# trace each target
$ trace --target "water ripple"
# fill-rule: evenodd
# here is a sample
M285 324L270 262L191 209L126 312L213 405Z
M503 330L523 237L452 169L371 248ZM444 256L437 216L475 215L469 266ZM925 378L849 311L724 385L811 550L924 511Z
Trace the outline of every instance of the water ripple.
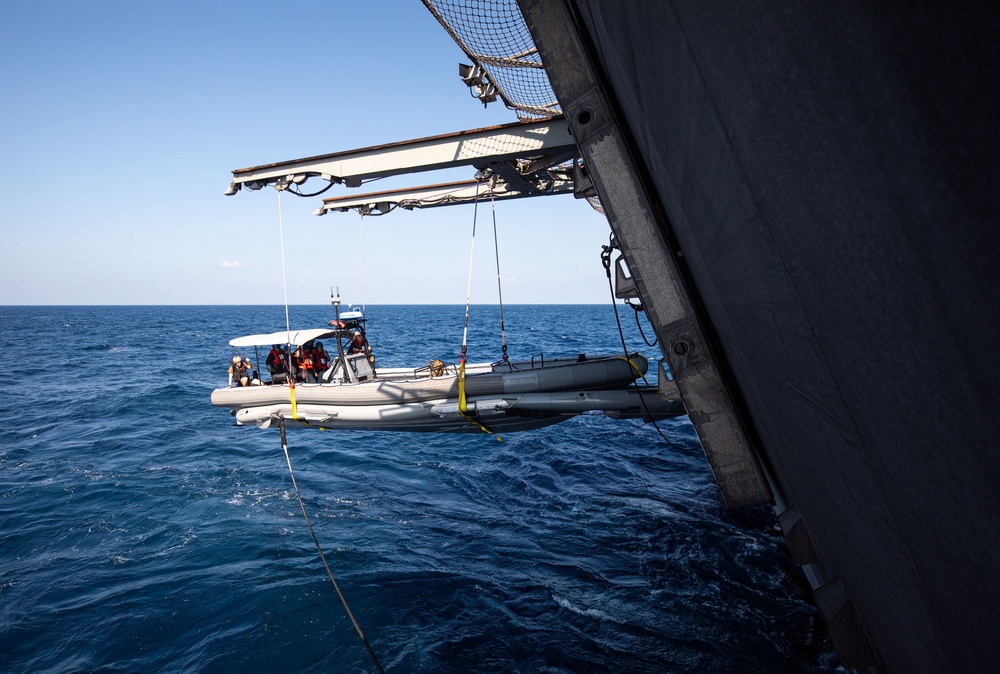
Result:
M503 437L404 434L291 432L288 443L303 499L328 559L369 639L389 672L823 672L831 658L804 645L806 621L815 611L803 598L767 508L726 511L689 422L682 418L661 424L669 443L641 423L587 414L557 426ZM57 371L35 372L28 362L14 362L3 383L0 411L6 423L0 455L0 645L3 672L373 671L312 547L275 432L234 426L231 417L208 404L210 389L225 383L230 337L283 327L282 307L2 307L0 311L0 344L5 352L28 353L38 339L64 346ZM508 307L508 340L517 355L562 356L616 349L618 337L610 307ZM458 357L463 307L370 307L372 338L385 366ZM470 356L485 361L498 355L496 307L474 307ZM293 322L325 324L325 307L296 307ZM631 344L641 344L632 324L625 332ZM433 331L420 318L435 315Z

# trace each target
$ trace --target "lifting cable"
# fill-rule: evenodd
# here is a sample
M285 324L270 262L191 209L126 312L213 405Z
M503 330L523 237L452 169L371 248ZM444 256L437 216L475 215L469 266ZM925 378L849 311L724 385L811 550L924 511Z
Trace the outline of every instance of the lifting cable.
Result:
M474 212L467 293L462 343L459 362L458 383L458 411L462 417L478 427L483 431L495 435L498 441L502 441L501 437L468 413L465 386L465 377L467 354L467 340L473 271L474 248L479 197L479 183L477 179L474 207Z
M502 288L500 267L497 229L495 205L495 195L491 189L491 202L493 221L493 227L495 251L497 274L498 292L500 315L502 360L505 364L509 362L508 349L505 334L504 307L502 297Z
M612 304L616 319L619 335L625 356L625 359L631 363L629 359L620 317L617 306L611 275L611 254L615 248L614 233L609 236L609 245L602 247L601 259L607 275ZM672 448L678 450L683 449L667 438L653 418L639 389L638 380L634 378L633 383L639 396L639 400L646 414L654 428L663 440ZM642 374L642 378L648 387L649 383Z
M354 616L332 572L323 552L308 515L298 488L291 462L287 446L284 417L279 417L279 424L281 444L287 463L295 493L307 525L325 569L349 618L379 673L384 674L384 671L377 657L363 633L361 628Z
M360 213L361 217L360 235L361 241L361 271L362 277L361 281L362 299L362 318L367 318L366 309L366 293L365 257L365 249L364 226L365 213Z
M298 421L297 407L294 388L295 382L291 370L291 361L292 355L290 331L289 306L287 292L287 284L284 241L283 234L283 224L281 202L281 192L288 187L289 183L280 181L275 184L278 198L279 232L280 241L282 274L286 328L286 351L285 362L286 378L289 384L291 410L292 418Z

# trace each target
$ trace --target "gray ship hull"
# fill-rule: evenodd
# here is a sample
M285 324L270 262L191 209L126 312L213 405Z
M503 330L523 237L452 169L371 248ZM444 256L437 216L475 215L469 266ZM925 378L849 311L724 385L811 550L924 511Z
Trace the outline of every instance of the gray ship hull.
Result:
M1000 394L1000 360L994 354L1000 335L1000 254L996 83L1000 74L998 22L994 11L881 5L837 9L793 4L622 3L570 0L562 30L552 28L552 3L520 1L557 95L580 142L615 232L622 232L633 212L616 212L615 182L627 181L644 193L656 224L645 233L666 243L699 323L769 487L794 556L813 580L817 599L845 665L896 672L992 670L1000 660L995 611L1000 602ZM633 249L629 263L650 306L668 290L664 268L644 267ZM626 173L607 159L605 140L619 130L636 169ZM567 60L567 36L579 38L590 62ZM608 101L611 120L586 103L595 90ZM669 333L673 316L651 313L660 334ZM582 77L592 89L575 90Z

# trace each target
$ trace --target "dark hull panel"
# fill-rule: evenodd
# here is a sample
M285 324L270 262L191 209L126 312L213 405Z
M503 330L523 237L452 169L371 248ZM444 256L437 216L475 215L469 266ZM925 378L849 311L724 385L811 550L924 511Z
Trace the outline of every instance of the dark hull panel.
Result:
M656 210L663 236L682 254L681 269L782 509L795 513L803 539L821 561L814 569L831 583L817 597L829 620L845 620L862 642L838 642L846 662L881 665L888 671L984 671L1000 661L995 612L1000 602L1000 362L1000 223L997 112L1000 31L995 12L877 5L839 9L802 4L640 3L627 10L621 3L578 0L569 3L596 74L638 165L638 179ZM560 99L558 66L545 61ZM543 59L547 59L545 35L535 34Z

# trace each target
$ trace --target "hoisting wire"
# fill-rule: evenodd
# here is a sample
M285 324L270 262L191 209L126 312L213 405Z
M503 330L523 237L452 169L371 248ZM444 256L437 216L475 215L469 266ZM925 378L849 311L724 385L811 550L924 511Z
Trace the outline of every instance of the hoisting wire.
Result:
M292 355L290 331L289 308L287 292L287 284L284 241L283 234L283 223L281 203L281 192L288 187L289 183L280 179L275 185L278 199L279 230L283 287L285 316L286 320L286 340L287 354L285 358L286 379L289 383L290 401L292 418L298 421L297 408L294 387L294 378L291 373L290 363Z
M364 222L365 214L360 212L361 218L360 234L361 238L361 253L362 291L362 317L367 318L366 309L365 280L365 250L364 227Z
M281 444L289 470L295 493L307 525L325 569L342 603L344 608L363 644L367 650L376 668L380 674L385 674L376 655L364 635L360 626L354 616L329 566L309 518L299 491L292 467L287 446L284 417L279 417L279 424Z
M499 255L495 203L495 195L491 189L491 202L493 221L493 227L497 275L499 305L500 311L502 362L509 363L508 349L506 341L505 332L504 309L502 297L502 287Z
M461 416L478 427L483 431L494 435L498 441L502 441L500 436L477 420L468 413L465 386L465 377L467 354L467 340L473 271L474 248L479 198L479 181L477 180L474 204L474 212L467 293L462 343L459 363L458 384L458 411Z
M611 275L611 253L615 249L613 232L609 238L609 245L603 246L601 256L608 280L612 304L616 318L619 335L625 356L628 361L628 353L616 301ZM672 442L663 432L653 418L641 393L637 380L633 380L641 405L654 428L663 440L671 447L677 450L683 449ZM642 380L649 386L644 374Z

